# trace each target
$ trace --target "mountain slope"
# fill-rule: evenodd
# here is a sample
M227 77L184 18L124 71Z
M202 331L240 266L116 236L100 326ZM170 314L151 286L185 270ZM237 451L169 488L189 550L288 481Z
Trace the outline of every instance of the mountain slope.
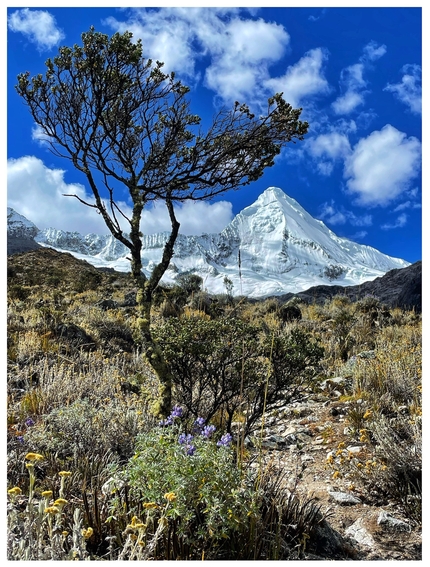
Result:
M163 279L164 283L173 283L178 274L190 272L199 274L203 279L205 288L211 293L225 293L224 280L226 276L233 282L233 293L257 298L288 293L297 293L318 285L336 285L343 286L358 285L381 276L393 269L404 268L410 264L406 261L388 256L371 247L358 244L337 236L320 221L313 218L293 199L289 197L279 188L271 187L262 193L255 203L241 211L221 233L197 236L179 235L175 247L174 257ZM120 271L129 271L128 249L112 237L92 234L84 236L51 228L36 233L35 240L38 244L69 252L76 257L87 261L97 267L110 267ZM168 237L167 232L143 236L142 260L144 273L149 274L161 258L163 247Z
M7 210L7 251L8 255L40 248L40 245L34 241L34 237L39 233L39 229L30 221L9 207Z

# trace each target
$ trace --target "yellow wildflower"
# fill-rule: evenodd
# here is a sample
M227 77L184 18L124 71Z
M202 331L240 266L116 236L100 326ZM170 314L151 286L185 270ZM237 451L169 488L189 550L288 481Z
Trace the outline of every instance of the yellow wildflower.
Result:
M340 473L337 469L333 474L332 477L333 479L337 479L340 475Z
M53 494L53 491L51 490L46 490L41 493L42 496L46 498L50 498Z
M61 471L57 474L59 474L59 476L64 477L68 477L72 475L73 474L69 471Z
M69 532L65 530L63 532L62 530L62 534L64 537L68 537L67 536Z
M83 529L81 532L83 536L85 539L89 539L93 534L93 528L91 527L86 528L88 529Z
M154 509L158 508L158 505L154 502L148 502L143 504L144 508L149 509Z
M63 506L68 503L68 501L62 498L58 498L54 503L54 506Z
M145 523L144 525L137 516L133 516L131 522L127 527L135 529L145 528L147 527Z
M45 513L54 515L58 513L60 511L58 507L54 506L51 506L44 509Z
M21 488L20 488L16 486L8 490L8 494L15 495L21 494L22 492Z
M131 523L132 524L127 525L127 528L135 530L144 529L148 526L137 519L139 518L135 517L133 517Z
M372 411L368 409L367 409L363 416L363 419L367 419L368 418L372 415Z
M165 494L164 497L166 499L170 502L175 501L176 499L176 494L173 492L169 492Z
M29 452L25 457L26 460L33 461L39 461L44 459L43 455L42 455L35 453Z

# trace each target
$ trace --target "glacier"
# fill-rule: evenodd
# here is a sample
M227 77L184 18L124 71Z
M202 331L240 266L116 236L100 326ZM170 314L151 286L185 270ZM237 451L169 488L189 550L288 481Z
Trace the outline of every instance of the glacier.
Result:
M357 285L381 276L391 270L410 266L409 262L383 254L374 248L338 236L321 221L314 218L302 208L300 204L277 187L268 187L253 204L243 209L221 233L196 236L179 235L175 244L173 258L162 280L163 284L173 284L180 273L196 273L203 278L203 288L212 294L225 293L224 277L228 277L233 282L233 294L259 298L303 291L320 284L346 286ZM97 267L110 268L123 272L130 271L129 250L111 235L104 236L89 234L84 236L76 232L66 232L59 229L50 228L38 231L34 238L40 245L54 248L59 251L67 252ZM148 275L161 258L164 244L169 236L166 232L143 236L142 260L144 273Z

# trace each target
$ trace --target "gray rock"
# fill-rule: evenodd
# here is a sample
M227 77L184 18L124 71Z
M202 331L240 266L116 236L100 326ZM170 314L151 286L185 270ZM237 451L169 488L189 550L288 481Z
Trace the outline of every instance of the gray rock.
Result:
M396 518L392 516L388 513L382 510L377 521L378 525L382 526L385 530L395 532L405 532L403 531L411 532L411 526L405 522Z
M358 518L345 532L345 534L355 540L357 543L371 547L374 547L375 542L372 536L363 524L362 518Z
M118 308L119 304L115 301L111 299L104 299L106 300L99 301L96 305L105 311L110 309L114 309Z
M328 492L330 497L337 503L341 505L352 505L361 504L361 500L351 494L342 492L334 491L329 490Z

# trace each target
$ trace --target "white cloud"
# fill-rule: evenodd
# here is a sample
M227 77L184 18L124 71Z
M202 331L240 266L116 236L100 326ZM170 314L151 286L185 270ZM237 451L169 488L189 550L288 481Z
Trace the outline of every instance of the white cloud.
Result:
M192 45L195 38L195 34L188 18L184 18L183 10L177 12L168 8L158 11L142 9L132 10L130 18L126 21L119 21L113 17L107 18L104 23L120 33L131 31L134 39L141 39L144 51L144 57L162 61L164 65L163 71L175 71L187 77L193 77L195 64L200 52Z
M203 78L204 85L215 92L223 103L231 103L238 99L256 105L267 102L267 98L277 92L284 92L284 98L293 106L298 106L304 98L318 94L327 94L330 90L323 73L323 64L327 57L327 52L320 48L311 50L296 63L289 66L282 77L270 77L270 66L282 60L289 48L290 36L281 24L260 19L243 18L242 13L254 15L254 11L240 8L163 8L159 9L136 9L130 11L127 21L119 21L111 16L104 22L116 31L123 32L127 29L143 41L145 56L163 61L166 71L174 71L189 81L198 81L201 77L196 71L198 62L205 56L207 63Z
M138 9L130 11L131 15L127 21L121 22L111 16L105 23L115 30L122 32L129 29L135 37L142 39L146 57L163 61L167 71L174 71L189 80L200 79L195 74L196 63L204 56L209 58L204 80L207 87L213 90L225 101L229 102L246 97L248 98L268 75L268 68L270 64L279 60L284 54L289 42L289 35L281 25L265 21L261 18L257 20L240 18L240 13L244 9L232 8L164 8L157 10Z
M348 114L364 103L365 94L367 94L365 88L367 83L363 78L364 66L361 64L356 64L342 70L341 75L340 84L345 93L336 99L332 105L333 110L337 114Z
M319 218L328 222L333 225L345 224L348 223L354 226L371 226L373 222L372 215L368 214L362 216L358 216L350 210L346 210L344 207L336 208L332 199L330 203L327 202L321 205L320 209Z
M309 96L328 94L331 90L327 81L324 76L323 67L324 62L328 59L328 52L320 47L309 51L294 65L289 67L284 75L280 77L268 79L265 83L265 87L272 92L283 92L286 100L294 107L300 106L303 100Z
M340 83L340 87L344 94L340 95L332 104L332 108L337 115L349 114L365 103L365 96L370 92L367 88L367 82L364 78L364 72L372 68L371 62L375 61L381 57L386 53L386 45L379 45L374 41L370 41L363 49L363 54L359 59L359 63L354 64L345 68L341 72Z
M327 177L331 176L332 173L334 169L334 163L332 162L326 161L322 161L318 163L317 164L317 169L320 174Z
M311 139L307 145L307 148L310 154L314 157L324 157L332 159L330 160L344 159L351 151L350 145L347 137L341 133L335 132L323 134Z
M385 44L379 45L378 46L377 42L372 40L363 48L363 56L359 59L362 61L374 61L382 57L387 52L387 48Z
M215 91L225 101L231 102L244 99L255 98L256 93L262 93L262 86L269 76L269 66L283 57L290 37L281 25L273 23L268 23L261 19L257 20L242 20L235 18L228 23L220 36L220 43L216 49L211 50L213 55L211 63L206 70L205 81L206 86Z
M422 68L418 65L406 65L402 68L403 76L401 82L396 84L388 84L384 89L384 91L392 92L398 100L408 106L411 112L415 114L422 114Z
M350 145L347 137L343 134L339 132L334 131L329 133L323 134L309 139L305 144L305 148L312 158L313 160L317 162L317 168L319 173L327 177L331 175L333 171L335 162L340 160L344 160L351 151Z
M332 103L332 107L335 113L339 115L348 114L354 111L360 105L364 104L364 97L363 93L359 93L351 91L347 91L346 94L339 97Z
M36 44L38 50L42 51L50 49L58 44L65 36L62 30L57 27L55 18L49 12L41 10L32 10L26 8L13 12L8 18L8 26L11 31L15 32L19 32L25 35L29 41Z
M401 203L393 209L394 212L398 212L402 210L409 209L421 209L422 207L421 203L416 202L412 202L409 200L402 203Z
M335 208L332 201L331 203L324 203L320 208L320 212L318 218L327 222L333 225L342 225L346 223L347 219L345 214Z
M354 235L349 236L349 239L355 241L364 239L367 235L369 233L366 231L359 231L353 234Z
M75 183L71 184L65 181L65 170L47 168L41 160L33 156L27 156L17 159L8 159L8 186L7 205L30 220L40 229L51 227L68 231L76 231L82 234L107 234L108 230L101 216L93 209L82 204L75 197L65 197L64 194L75 194L85 201L92 203L95 201L83 185ZM178 219L181 224L180 233L197 235L203 233L220 232L233 218L231 203L226 201L211 203L190 201L176 207ZM146 234L170 230L170 221L166 208L160 204L156 208L143 211L141 230ZM121 209L130 217L131 208L124 202L118 202ZM122 230L129 231L129 225L125 222Z
M229 201L220 201L212 204L204 201L187 201L175 206L175 210L177 218L180 223L180 233L187 235L200 235L204 233L208 234L221 232L233 218L232 205ZM164 231L169 231L171 227L170 221L166 207L161 203L157 203L155 207L143 211L141 227L144 234L151 234Z
M42 128L39 124L35 124L32 128L32 140L36 141L40 146L42 146L49 147L49 143L50 137L46 135Z
M421 144L417 138L410 137L388 124L379 131L374 131L366 138L361 139L353 149L352 154L346 158L344 173L348 192L357 196L357 203L361 205L384 206L394 200L409 188L412 180L418 175L421 161Z
M385 224L380 227L384 230L389 230L403 227L407 224L408 216L404 213L400 215L399 215L395 222L390 224L390 223Z

